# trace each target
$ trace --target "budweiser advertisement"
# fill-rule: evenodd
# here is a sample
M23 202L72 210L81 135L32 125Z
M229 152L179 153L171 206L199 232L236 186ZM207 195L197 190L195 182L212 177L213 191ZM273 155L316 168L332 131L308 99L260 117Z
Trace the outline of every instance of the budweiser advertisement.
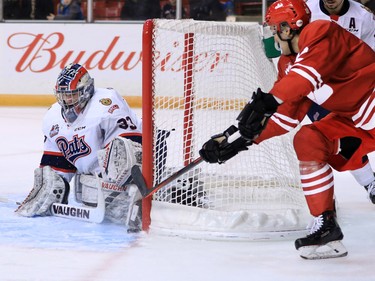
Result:
M49 95L53 93L53 89L57 76L63 67L73 61L82 64L87 68L94 79L97 87L114 87L122 96L141 96L142 49L142 24L93 24L71 23L8 23L0 25L0 34L1 42L0 46L2 62L0 68L2 80L0 84L0 95L19 94L26 95Z

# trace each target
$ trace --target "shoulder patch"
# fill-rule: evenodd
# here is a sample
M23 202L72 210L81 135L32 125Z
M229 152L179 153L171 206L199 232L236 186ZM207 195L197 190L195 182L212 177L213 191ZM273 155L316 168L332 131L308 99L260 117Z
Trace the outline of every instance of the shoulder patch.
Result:
M53 125L51 129L49 134L51 138L55 136L59 133L59 125L57 124L55 125Z
M111 105L111 108L107 111L112 114L116 109L119 109L119 106L116 104L115 103L112 107Z
M99 102L104 105L107 106L111 105L112 104L112 100L109 98L103 98L102 100L101 98Z

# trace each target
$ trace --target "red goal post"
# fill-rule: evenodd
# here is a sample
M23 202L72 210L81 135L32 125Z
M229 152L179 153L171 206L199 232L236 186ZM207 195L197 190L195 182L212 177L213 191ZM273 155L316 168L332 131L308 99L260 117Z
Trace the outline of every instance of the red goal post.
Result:
M201 147L211 136L224 130L235 123L236 117L258 86L266 91L271 88L276 78L275 66L264 54L260 25L256 23L207 22L190 20L176 20L154 19L145 22L143 32L143 83L142 106L143 132L143 157L142 172L148 187L154 186L198 157L198 152ZM275 236L282 237L304 232L309 218L305 201L300 185L297 159L291 144L292 133L253 146L222 165L203 163L197 168L156 192L152 198L143 199L143 229L163 234L207 238L216 238L255 239Z

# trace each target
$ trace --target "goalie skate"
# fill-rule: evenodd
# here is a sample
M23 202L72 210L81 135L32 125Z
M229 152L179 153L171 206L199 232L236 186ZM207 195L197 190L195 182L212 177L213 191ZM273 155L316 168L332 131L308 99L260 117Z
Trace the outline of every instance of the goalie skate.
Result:
M300 256L305 259L323 259L332 258L343 257L347 255L347 250L341 242L344 236L338 224L337 223L334 211L326 211L321 215L315 218L313 225L311 228L310 234L303 238L300 238L295 241L295 245L296 249L300 251Z

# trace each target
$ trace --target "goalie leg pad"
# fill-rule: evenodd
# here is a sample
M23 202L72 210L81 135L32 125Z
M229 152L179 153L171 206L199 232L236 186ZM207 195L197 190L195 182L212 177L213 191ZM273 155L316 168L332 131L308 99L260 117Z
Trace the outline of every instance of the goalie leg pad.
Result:
M125 138L117 137L104 149L98 152L98 161L101 168L102 177L104 181L111 182L118 186L123 186L128 180L131 174L131 168L135 165L141 166L142 160L142 148L141 144L137 143Z
M104 194L105 202L105 219L117 224L122 224L128 226L128 229L132 229L130 232L140 231L141 227L141 201L142 197L137 187L133 184L126 185L125 187L117 186L112 183L100 180L100 183ZM93 207L97 206L98 181L95 176L89 175L79 175L79 185L82 186L78 189L82 191L82 203L89 206Z
M137 187L133 184L129 184L124 192L113 192L106 197L106 218L112 222L119 224L124 224L127 228L128 233L140 232L142 225L142 209L141 207L142 197Z
M142 227L142 197L136 185L132 184L130 184L127 189L127 197L128 195L127 201L129 208L126 219L125 225L126 225L128 229L127 230L128 233L132 233L141 231Z
M68 202L69 188L69 184L49 166L44 167L35 169L34 174L34 185L32 189L26 198L17 209L15 212L22 216L28 217L39 216L46 216L51 215L50 207L54 203L61 203L65 204Z

